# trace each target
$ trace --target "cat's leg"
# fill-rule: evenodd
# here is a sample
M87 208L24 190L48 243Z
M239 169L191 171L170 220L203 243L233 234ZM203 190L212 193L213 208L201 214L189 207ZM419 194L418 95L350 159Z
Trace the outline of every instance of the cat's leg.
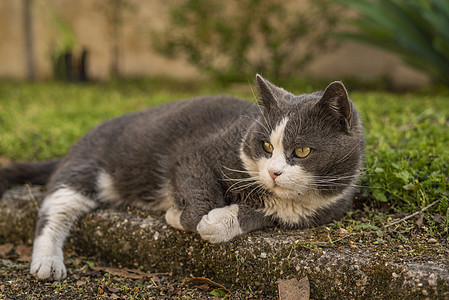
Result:
M97 207L97 202L84 196L72 188L64 186L49 194L43 201L39 217L36 228L35 238L33 244L32 260L30 270L31 274L35 275L38 279L50 279L59 280L66 277L66 269L63 260L63 244L68 235L73 224L80 216L92 210Z
M232 204L228 206L213 209L207 214L203 216L197 227L197 231L203 239L207 240L213 243L219 243L228 241L239 235L267 227L275 226L274 225L273 221L262 212L245 205Z
M176 228L191 231L197 232L205 239L211 242L216 243L229 241L236 236L265 227L273 225L269 217L265 217L264 213L255 210L248 206L227 203L223 196L225 192L215 173L210 168L210 162L202 162L202 156L195 157L191 156L181 158L172 173L173 176L170 182L170 195L174 206L167 211L166 216L167 223Z
M167 223L173 227L178 229L198 232L202 238L213 243L219 243L228 241L239 235L267 227L275 226L270 217L266 217L264 213L253 209L245 205L232 204L227 206L217 207L209 209L204 209L204 206L197 207L193 206L184 206L183 210L175 206L169 209L165 216Z
M179 207L174 206L167 210L167 211L165 215L166 222L171 226L177 229L184 230L184 228L181 224L181 215L183 211L178 208Z
M168 224L175 228L183 230L195 232L198 224L203 216L213 209L226 206L223 196L223 189L212 170L208 168L207 162L202 162L202 156L188 155L189 156L178 157L178 161L174 165L168 186L165 190L170 192L164 196L169 198L172 206L166 213L165 218Z

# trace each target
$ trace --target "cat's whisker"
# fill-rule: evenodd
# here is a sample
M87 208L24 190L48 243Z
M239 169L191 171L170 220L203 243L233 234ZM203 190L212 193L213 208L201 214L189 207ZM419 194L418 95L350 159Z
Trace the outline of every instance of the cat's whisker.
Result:
M245 197L244 202L246 202L246 201L251 195L252 194L256 191L263 190L262 195L264 195L266 191L266 187L265 189L261 184L257 184L259 185L257 186L249 192L247 196Z
M224 166L221 166L225 169L233 172L244 173L249 173L245 170L242 170L234 169Z
M304 175L304 177L309 178L347 178L356 178L366 172L362 171L360 172L355 174L349 173L344 173L333 175Z
M271 131L270 127L267 122L265 119L265 121L267 124L268 125L263 124L260 120L260 119L249 116L242 116L244 117L252 120L253 121L258 123L258 124L266 131L262 133L265 134L269 134Z
M259 177L257 176L253 176L242 178L232 178L223 172L222 172L224 177L223 181L234 182L227 190L226 193L230 191L237 191L242 190L255 184L259 184ZM249 173L238 170L233 170L238 173L242 173L247 174Z
M243 144L246 146L251 149L252 148L254 147L250 145L244 140L243 139Z
M316 183L344 183L348 181L349 180L353 179L357 179L357 177L349 177L345 178L336 178L318 179L317 179L312 180Z
M259 185L256 183L251 183L253 184L249 184L242 186L237 186L231 189L228 189L228 192L238 192L243 191L256 185Z
M263 118L264 119L267 126L269 130L268 132L272 132L273 130L272 126L270 124L266 118L264 113L260 105L256 95L251 85L250 84L250 88L254 98L256 102L257 107L258 107Z
M253 171L239 170L223 167L224 168L229 171L248 176L249 174L249 177L241 178L244 179L248 178L248 180L257 180L259 177L258 172ZM234 179L229 176L229 175L222 171L222 174L225 178L230 179Z
M248 185L252 185L253 183L257 181L257 179L251 178L246 178L243 180L239 179L235 179L230 178L226 179L223 179L223 181L233 182L233 184L227 189L231 189L235 186L236 186L240 184ZM242 186L238 186L239 189Z
M229 178L231 177L223 179L225 181L229 181L242 182L246 182L253 181L256 179L251 177L247 178Z
M335 164L338 164L344 161L351 156L352 153L359 147L362 142L363 144L363 140L360 140L360 141L356 143L354 147L349 151L340 159L335 162Z
M336 188L343 187L362 188L369 188L371 187L367 186L356 184L308 184L307 187L312 190L333 190Z
M252 181L254 182L247 183L241 186L236 186L239 182L232 185L227 189L226 193L231 192L229 191L238 192L244 190L255 185L259 185L261 184L256 181Z

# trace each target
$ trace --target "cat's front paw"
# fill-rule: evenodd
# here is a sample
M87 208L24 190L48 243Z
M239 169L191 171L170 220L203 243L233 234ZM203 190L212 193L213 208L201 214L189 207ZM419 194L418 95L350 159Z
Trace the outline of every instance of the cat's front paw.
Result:
M44 280L48 279L59 280L63 279L67 276L66 268L61 257L57 256L45 256L41 257L33 258L30 269L30 273L35 276L39 279Z
M210 242L215 243L226 242L239 235L243 233L238 220L238 213L239 209L238 205L234 204L229 206L228 206L211 210L208 214L203 216L201 220L197 226L197 231L201 236L204 239Z

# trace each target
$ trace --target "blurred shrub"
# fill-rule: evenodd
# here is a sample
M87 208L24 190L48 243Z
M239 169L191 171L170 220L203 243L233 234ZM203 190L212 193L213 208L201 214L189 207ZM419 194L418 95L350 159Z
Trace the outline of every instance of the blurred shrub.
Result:
M360 30L355 33L346 33L340 36L353 39L379 47L397 54L401 57L406 64L428 74L436 81L448 85L449 81L449 0L339 0L339 2L357 10L360 14L358 19L354 20L354 25Z
M300 2L292 0L248 0L232 1L210 0L175 0L175 4L170 2L171 7L168 24L164 30L153 33L153 45L158 52L165 56L183 58L202 71L206 72L211 76L223 81L239 81L253 78L255 72L259 72L266 76L280 80L286 79L293 74L299 74L310 61L318 55L329 49L331 45L327 37L339 21L337 8L328 0L309 0Z

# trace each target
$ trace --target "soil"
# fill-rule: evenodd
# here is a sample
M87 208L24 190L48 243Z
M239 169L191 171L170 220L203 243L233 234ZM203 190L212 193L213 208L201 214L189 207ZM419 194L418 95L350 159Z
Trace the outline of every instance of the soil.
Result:
M79 257L73 254L67 257L66 264L70 264L67 279L62 281L44 282L38 280L29 274L29 263L13 251L7 257L1 260L2 266L0 270L0 299L7 299L218 299L222 298L241 299L273 299L272 295L265 295L256 292L237 290L230 291L225 287L206 278L185 278L168 273L155 273L111 267L105 267L106 263L98 261L93 258Z

